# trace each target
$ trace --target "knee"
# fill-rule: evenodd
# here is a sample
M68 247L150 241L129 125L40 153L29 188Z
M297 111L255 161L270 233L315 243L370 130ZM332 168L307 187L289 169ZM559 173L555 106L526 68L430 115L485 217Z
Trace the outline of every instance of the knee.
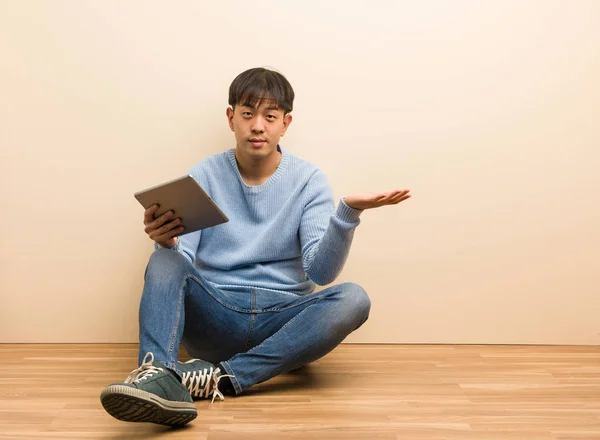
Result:
M371 307L371 302L366 290L356 283L349 282L342 284L342 300L344 309L349 315L353 315L359 320L361 324L366 321L369 315Z
M181 254L179 252L168 249L160 248L152 253L146 268L145 278L152 277L156 277L160 279L164 279L177 274L190 262Z

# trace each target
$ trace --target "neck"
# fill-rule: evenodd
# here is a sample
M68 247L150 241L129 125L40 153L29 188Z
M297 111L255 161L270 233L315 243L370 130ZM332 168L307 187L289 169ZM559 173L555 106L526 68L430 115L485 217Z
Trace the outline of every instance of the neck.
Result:
M278 167L281 160L282 153L276 150L271 154L265 157L258 158L246 157L240 153L239 149L236 149L235 154L236 160L240 174L246 183L253 184L262 184L274 174Z

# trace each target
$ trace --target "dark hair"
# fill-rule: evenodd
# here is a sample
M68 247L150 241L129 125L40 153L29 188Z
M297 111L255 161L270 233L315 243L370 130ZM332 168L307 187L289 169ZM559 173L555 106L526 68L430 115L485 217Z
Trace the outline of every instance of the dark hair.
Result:
M228 103L233 107L236 105L248 105L252 107L260 107L265 101L275 103L279 108L283 109L285 114L291 112L293 108L294 92L289 82L281 73L264 68L253 68L243 72L236 77L231 84L229 90L229 99Z

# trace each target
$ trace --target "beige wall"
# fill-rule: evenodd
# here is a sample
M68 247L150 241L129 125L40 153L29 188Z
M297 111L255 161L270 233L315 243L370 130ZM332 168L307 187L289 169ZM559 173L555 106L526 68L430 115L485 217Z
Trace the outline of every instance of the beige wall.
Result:
M307 2L73 1L6 1L0 3L0 197L1 214L0 279L0 342L116 342L137 340L137 312L144 268L152 247L142 228L142 210L132 195L134 191L183 174L196 160L235 145L224 116L228 85L235 75L249 67L271 65L286 74L297 92L294 123L282 143L292 152L316 163L329 175L337 197L357 191L410 187L414 198L402 205L364 213L347 266L338 281L352 280L365 286L374 301L370 321L347 340L357 342L561 343L600 344L600 25L600 1Z

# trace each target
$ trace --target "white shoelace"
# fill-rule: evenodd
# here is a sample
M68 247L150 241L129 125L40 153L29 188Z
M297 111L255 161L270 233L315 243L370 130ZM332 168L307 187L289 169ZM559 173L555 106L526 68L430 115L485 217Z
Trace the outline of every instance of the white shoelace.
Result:
M142 364L139 368L135 369L131 372L127 378L124 383L138 383L143 380L145 380L157 373L164 371L163 368L153 366L154 357L152 353L148 352L145 356L143 360Z
M209 397L212 395L211 405L213 403L217 395L222 402L225 398L218 388L218 383L222 377L234 377L230 375L217 375L221 372L219 368L213 369L212 367L208 369L198 370L182 373L182 384L187 387L191 394L196 397Z

